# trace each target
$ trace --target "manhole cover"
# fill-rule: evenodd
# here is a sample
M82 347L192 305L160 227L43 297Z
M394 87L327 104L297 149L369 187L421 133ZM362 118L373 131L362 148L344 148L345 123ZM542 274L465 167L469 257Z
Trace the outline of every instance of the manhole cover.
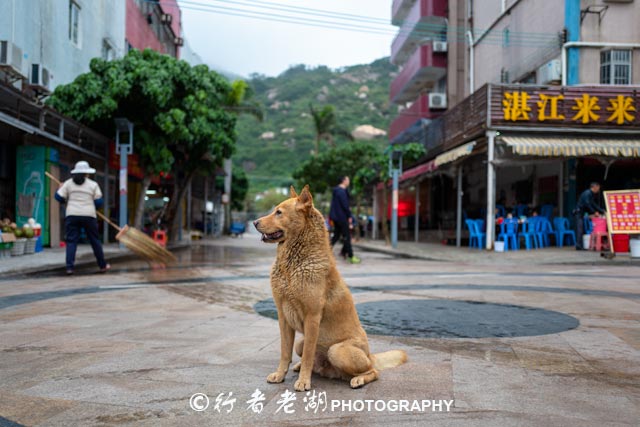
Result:
M575 328L580 324L576 318L559 312L531 307L470 301L446 300L396 300L369 302L356 305L363 328L370 334L432 338L471 338L531 336L557 333ZM261 315L277 319L277 312L272 298L255 303L254 309Z

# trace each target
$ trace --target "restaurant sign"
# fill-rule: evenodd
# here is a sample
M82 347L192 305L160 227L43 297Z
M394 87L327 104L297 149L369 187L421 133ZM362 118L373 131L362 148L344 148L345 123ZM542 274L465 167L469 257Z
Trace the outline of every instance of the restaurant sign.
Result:
M601 127L610 128L640 128L640 88L605 86L590 87L534 86L493 86L491 109L492 126L515 126Z
M640 190L622 190L620 191L605 191L604 194L607 210L607 219L609 232L612 234L640 234Z

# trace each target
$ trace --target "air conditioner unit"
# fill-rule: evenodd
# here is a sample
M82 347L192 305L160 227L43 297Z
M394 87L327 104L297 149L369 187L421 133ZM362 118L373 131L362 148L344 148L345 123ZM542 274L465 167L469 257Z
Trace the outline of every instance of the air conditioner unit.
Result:
M542 66L538 68L536 75L536 84L542 84L559 83L562 77L561 74L562 69L561 65L561 61L559 59L555 59L548 62Z
M172 15L170 14L162 14L161 18L161 22L169 24L172 22Z
M442 93L430 93L428 98L429 106L430 109L446 109L447 107L447 103L446 94Z
M0 65L7 66L11 67L15 72L21 74L22 68L22 60L23 56L22 49L17 46L10 41L2 40L0 43Z
M48 90L50 87L50 74L48 69L44 67L40 64L32 64L31 69L31 74L29 80L30 85L40 87Z
M174 44L177 46L183 46L184 42L183 38L179 37L175 37L174 40Z
M432 46L433 52L447 52L447 42L445 41L433 41Z

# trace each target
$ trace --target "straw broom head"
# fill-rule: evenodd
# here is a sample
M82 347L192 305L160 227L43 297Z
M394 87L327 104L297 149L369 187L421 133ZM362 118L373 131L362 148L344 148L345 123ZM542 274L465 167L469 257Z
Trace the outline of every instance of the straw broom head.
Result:
M116 235L116 239L122 243L128 248L140 256L151 262L161 263L166 265L175 262L176 260L175 256L165 248L160 245L147 235L140 231L127 225L125 225L120 232Z

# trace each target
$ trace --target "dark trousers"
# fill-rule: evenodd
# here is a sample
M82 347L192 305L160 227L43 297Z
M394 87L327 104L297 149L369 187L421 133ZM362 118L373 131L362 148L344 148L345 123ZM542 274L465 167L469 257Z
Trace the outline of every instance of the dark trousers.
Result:
M353 257L353 251L351 245L351 236L348 221L334 221L334 232L333 236L331 240L331 246L334 246L341 236L344 236L344 243L343 247L341 251L341 255L345 255L349 257L349 258Z
M84 228L91 245L99 267L104 268L106 264L101 243L99 237L98 227L96 218L84 216L67 216L65 219L66 245L66 266L68 270L73 270L75 262L75 258L77 247L80 238L81 230Z
M578 249L583 249L583 243L584 225L584 221L582 213L574 215L575 223L576 245L577 250Z

